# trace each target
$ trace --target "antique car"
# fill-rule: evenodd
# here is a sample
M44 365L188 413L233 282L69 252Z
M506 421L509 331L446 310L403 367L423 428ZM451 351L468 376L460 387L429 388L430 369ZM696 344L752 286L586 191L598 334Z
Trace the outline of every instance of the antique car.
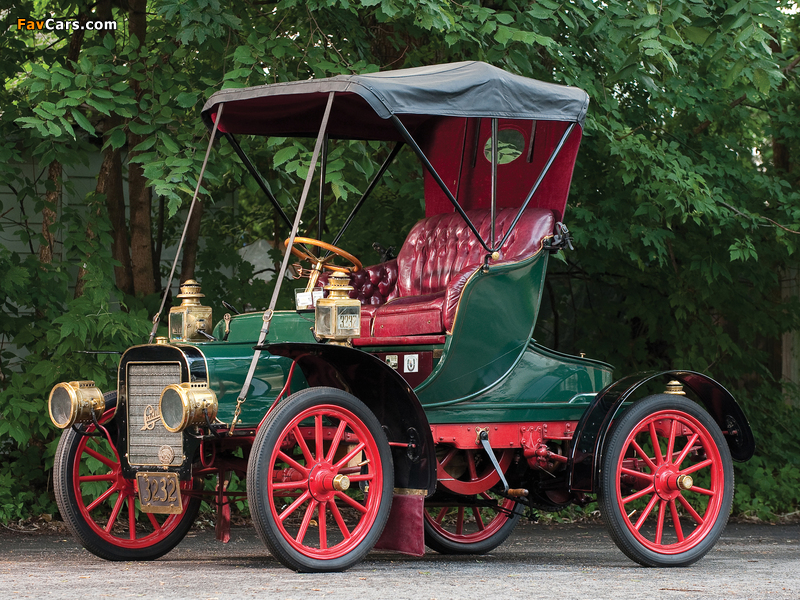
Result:
M231 145L287 228L285 251L268 309L225 316L215 324L196 280L185 281L168 317L169 336L154 338L161 313L155 316L150 343L128 348L119 361L117 389L103 392L91 381L59 382L49 396L50 416L63 431L55 459L54 484L60 512L74 535L92 553L109 560L157 559L178 544L192 525L203 499L216 506L218 539L229 539L230 503L247 499L255 530L277 560L297 571L337 571L350 568L375 547L421 555L426 546L442 554L485 554L506 540L527 508L550 511L596 499L611 536L625 554L644 566L686 566L710 551L726 525L733 498L733 460L748 460L755 443L745 415L730 393L707 375L687 370L632 375L614 381L608 363L548 350L533 339L549 256L572 246L564 214L589 99L583 90L523 78L479 61L223 90L210 97L201 114L211 133L206 162L215 139ZM396 257L368 267L336 244L401 151L412 152L423 166L425 217L412 228ZM315 173L324 178L328 145L339 140L367 140L386 157L333 241L296 236ZM295 216L291 220L237 140L242 135L308 138L315 144ZM275 310L292 254L308 263L308 281L296 294L296 310ZM246 490L230 489L231 473L246 481Z

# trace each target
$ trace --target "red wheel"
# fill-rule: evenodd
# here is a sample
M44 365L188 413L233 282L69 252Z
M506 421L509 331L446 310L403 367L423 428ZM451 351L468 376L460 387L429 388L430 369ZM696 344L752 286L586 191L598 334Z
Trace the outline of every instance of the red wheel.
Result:
M733 497L733 472L730 454L719 427L701 407L686 398L658 394L639 401L626 412L614 428L603 459L603 473L601 481L601 507L610 532L616 543L630 558L646 566L684 566L697 561L713 547L726 525Z
M465 450L444 447L437 450L439 486L460 495L438 494L425 503L425 542L431 549L444 554L482 554L491 551L506 540L518 522L523 509L515 501L497 496L488 490L499 481L499 476L483 450ZM502 469L510 464L514 450L504 449L496 457Z
M338 571L346 569L360 561L377 541L388 518L393 491L393 470L390 449L380 424L368 408L356 398L340 390L320 387L301 391L283 402L268 418L256 437L248 466L248 499L257 531L274 556L288 567L298 571Z
M68 428L63 433L56 452L54 468L55 495L60 512L67 526L84 547L99 557L110 560L151 560L162 556L180 542L193 523L201 501L182 493L183 513L170 515L158 515L140 512L136 482L123 476L117 451L106 436L94 437L82 435ZM111 439L116 443L116 423L113 419L116 402L116 392L106 394L106 410L100 422L105 425ZM181 492L192 490L192 480L181 482ZM92 434L96 428L91 424L85 431Z

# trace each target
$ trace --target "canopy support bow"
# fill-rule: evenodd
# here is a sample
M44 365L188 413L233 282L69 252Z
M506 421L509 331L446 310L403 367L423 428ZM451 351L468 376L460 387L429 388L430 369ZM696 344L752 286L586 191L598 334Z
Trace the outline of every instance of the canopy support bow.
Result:
M261 352L260 348L263 344L269 331L271 321L288 265L291 252L301 219L304 206L310 190L317 162L325 140L327 128L335 92L330 92L312 156L304 186L298 206L295 218L280 270L276 278L275 285L268 309L264 312L263 323L250 366L241 390L238 396L234 415L229 434L233 434L236 425L240 419L242 405L246 400L247 396Z

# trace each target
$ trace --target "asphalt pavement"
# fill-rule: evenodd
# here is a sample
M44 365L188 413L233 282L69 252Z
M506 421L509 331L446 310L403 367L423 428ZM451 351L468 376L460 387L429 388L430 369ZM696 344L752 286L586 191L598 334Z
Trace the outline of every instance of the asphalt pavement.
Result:
M234 598L273 598L282 600L358 598L402 600L493 599L575 598L598 599L689 599L800 598L800 526L730 524L715 548L700 563L681 569L647 569L634 564L617 549L600 524L540 525L523 522L506 543L489 555L465 557L442 556L430 551L420 558L376 551L348 572L331 574L298 574L284 568L264 549L252 528L234 528L230 544L215 542L213 531L192 531L176 549L157 561L112 563L95 558L65 533L22 533L0 530L0 598L128 598L220 600Z

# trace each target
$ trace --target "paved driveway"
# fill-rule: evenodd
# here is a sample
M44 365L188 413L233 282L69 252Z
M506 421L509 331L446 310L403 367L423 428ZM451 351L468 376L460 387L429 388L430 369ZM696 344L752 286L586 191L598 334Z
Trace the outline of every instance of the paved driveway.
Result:
M270 556L251 529L235 528L227 546L214 541L213 532L192 532L171 554L151 563L110 563L95 558L64 534L42 534L0 533L0 598L145 598L218 599L259 597L281 599L385 599L444 600L453 598L526 600L534 598L690 599L695 598L800 598L800 526L730 525L715 549L696 565L682 569L649 569L638 567L618 551L599 524L543 526L523 522L509 540L490 555L475 557L445 557L429 551L422 559L375 551L361 564L344 573L308 575L288 571Z

